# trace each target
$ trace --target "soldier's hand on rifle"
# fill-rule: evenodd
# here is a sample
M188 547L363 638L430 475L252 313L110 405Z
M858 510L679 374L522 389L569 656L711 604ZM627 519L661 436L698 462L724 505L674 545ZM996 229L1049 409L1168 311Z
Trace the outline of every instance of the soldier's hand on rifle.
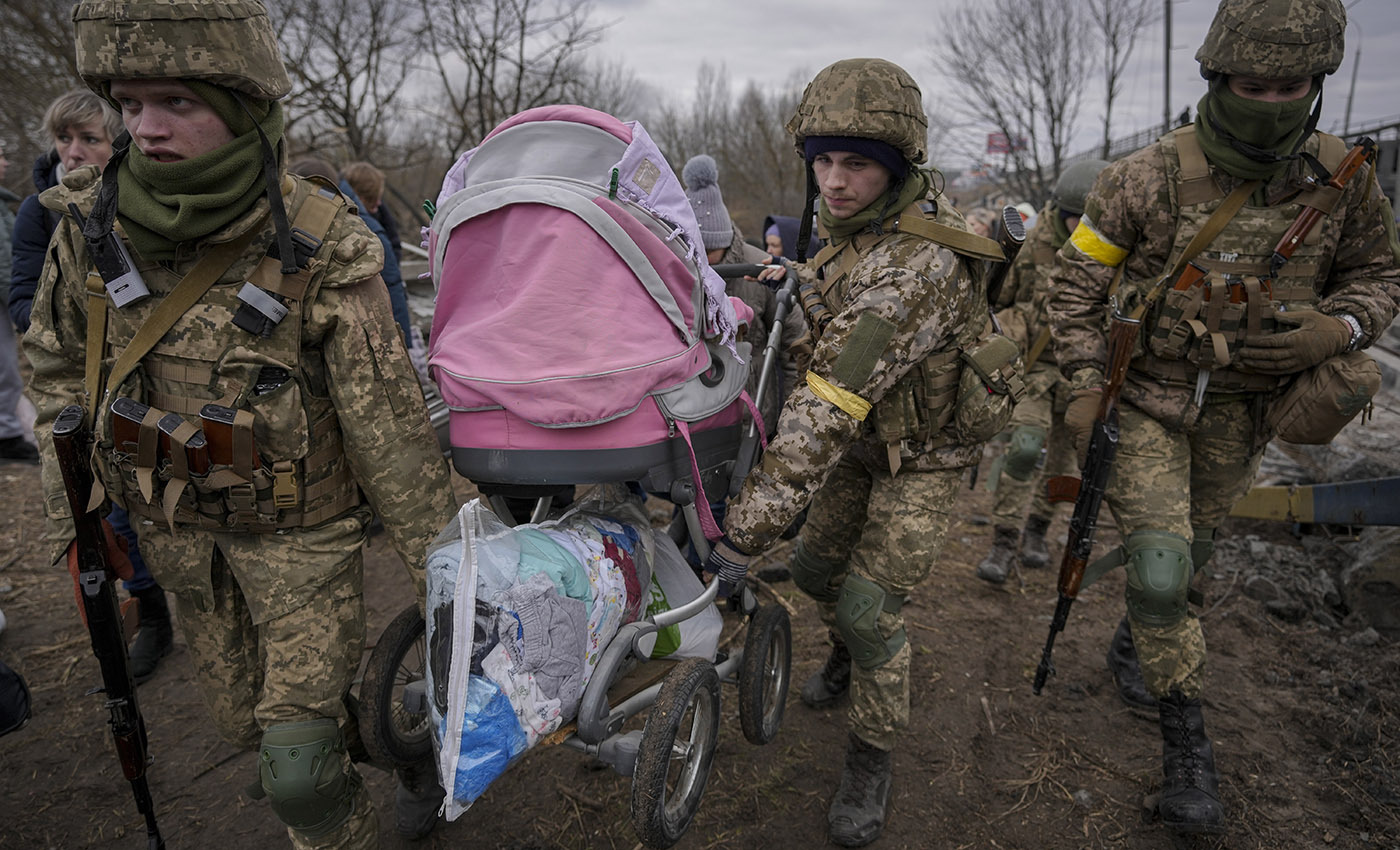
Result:
M738 549L726 534L721 540L715 543L703 567L706 585L711 580L711 576L717 576L720 582L718 598L727 598L733 593L734 589L746 576L752 557Z
M127 554L129 543L125 537L116 533L112 525L104 519L102 525L107 561L111 573L110 578L132 579L134 572L133 566ZM68 571L73 578L75 597L80 615L86 625L86 616L80 579L80 569L76 539L68 547L65 558Z
M1074 390L1064 416L1065 425L1068 429L1080 464L1084 461L1089 445L1092 430L1102 398L1102 390L1098 388Z
M1240 365L1258 373L1274 375L1291 374L1301 372L1347 350L1352 336L1352 328L1347 322L1339 318L1312 310L1275 311L1274 318L1278 326L1292 328L1247 342L1239 353Z

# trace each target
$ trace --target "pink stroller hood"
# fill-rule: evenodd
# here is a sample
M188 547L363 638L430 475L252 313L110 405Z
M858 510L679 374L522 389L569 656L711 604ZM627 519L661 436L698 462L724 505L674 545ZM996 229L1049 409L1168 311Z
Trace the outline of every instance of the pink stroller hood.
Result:
M546 107L519 114L494 130L483 144L457 163L444 185L461 183L442 203L432 224L434 275L438 288L429 356L443 399L455 412L502 408L536 426L565 428L606 422L634 411L650 394L682 385L710 367L711 358L703 339L710 313L724 317L732 328L733 310L726 297L713 304L701 273L709 271L681 228L623 188L639 180L654 190L674 175L640 128L581 107ZM628 159L642 138L652 150L623 175Z

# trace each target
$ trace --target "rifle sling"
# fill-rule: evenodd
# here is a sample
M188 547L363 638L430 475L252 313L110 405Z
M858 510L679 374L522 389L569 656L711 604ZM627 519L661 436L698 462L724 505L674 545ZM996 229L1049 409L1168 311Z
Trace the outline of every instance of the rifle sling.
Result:
M243 253L261 231L260 221L235 239L217 245L202 257L138 328L131 341L116 360L103 386L100 366L105 339L107 296L100 277L91 272L88 277L89 310L85 378L86 388L91 404L90 414L96 417L95 411L105 408L107 391L120 385L140 361L193 305L197 303L222 275ZM94 290L94 277L99 287Z

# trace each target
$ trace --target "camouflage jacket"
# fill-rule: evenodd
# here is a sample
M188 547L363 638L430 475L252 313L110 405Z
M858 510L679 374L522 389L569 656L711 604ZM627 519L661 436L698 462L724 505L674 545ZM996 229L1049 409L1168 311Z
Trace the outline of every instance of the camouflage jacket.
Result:
M799 305L794 304L784 321L780 339L778 370L779 381L762 401L755 398L769 434L773 432L782 404L801 380L811 356L812 345L804 316ZM754 311L754 317L744 337L752 345L750 366L751 377L746 389L752 397L757 391L757 383L769 331L776 314L777 302L776 291L763 281L742 279L726 280L726 293L740 299ZM770 254L745 242L739 228L735 225L733 239L719 264L763 264L772 259Z
M1179 228L1179 162L1170 154L1174 139L1165 138L1105 168L1088 197L1080 226L1061 252L1051 279L1049 310L1053 347L1061 370L1076 389L1101 383L1107 352L1106 327L1110 285L1118 266L1124 271L1117 298L1140 303L1145 292L1170 268ZM1358 319L1363 331L1362 347L1379 337L1390 323L1400 303L1400 255L1390 203L1380 191L1372 165L1367 165L1345 186L1332 211L1317 226L1307 241L1316 262L1316 274L1311 283L1317 310L1328 313L1350 313ZM1177 418L1190 402L1190 388L1163 385L1138 372L1136 365L1130 372L1124 398ZM1292 203L1306 187L1303 180L1309 172L1300 160L1258 189L1249 204L1263 200L1266 209ZM1211 164L1210 175L1223 194L1243 182ZM1304 145L1304 151L1316 156L1321 142L1317 133ZM1265 256L1273 250L1271 244L1259 248ZM1135 356L1144 350L1140 339Z
M835 315L817 342L806 379L789 397L778 421L778 431L726 516L726 533L744 552L758 553L769 548L819 489L842 456L849 451L865 452L876 470L884 465L886 446L873 432L871 417L858 418L846 408L878 405L899 379L930 356L962 345L970 328L975 339L985 321L985 288L968 270L968 263L948 248L909 233L890 233L880 238L848 272L840 303L827 303ZM901 464L900 473L960 468L975 462L982 447L954 444L932 449L918 449ZM844 406L827 399L845 397ZM822 270L831 272L835 259Z
M307 444L338 426L338 440L322 440L315 464L345 467L350 488L357 486L380 516L421 591L424 553L454 509L450 476L428 418L416 377L391 314L386 291L378 276L383 250L349 205L342 205L330 223L325 238L306 268L310 276L301 305L283 321L300 316L299 349L289 389L263 397L301 400L283 411L296 425L284 428L277 417L256 408L253 433L260 450L312 462ZM129 337L133 318L154 307L211 247L260 228L250 245L145 357L133 377L119 391L147 397L193 381L207 381L206 391L234 409L250 409L255 386L247 374L282 333L282 324L269 341L230 326L229 300L266 255L274 236L266 199L259 199L246 215L183 251L175 262L159 266L136 260L154 295L147 302L119 310L108 301L107 347L101 368L106 375L113 365L112 341ZM35 429L45 461L42 472L51 539L61 547L71 537L70 512L54 457L49 425L64 406L84 400L84 372L89 304L85 283L90 267L86 244L66 204L90 210L97 190L97 170L84 168L42 196L45 206L65 213L54 238L38 290L25 349L34 367L29 391L38 411ZM98 472L110 483L113 458L98 452ZM284 176L284 197L290 198L306 181ZM109 430L104 418L90 411L99 440ZM287 328L294 353L299 343L295 324ZM201 424L190 410L177 410L191 424ZM319 420L325 428L308 429Z

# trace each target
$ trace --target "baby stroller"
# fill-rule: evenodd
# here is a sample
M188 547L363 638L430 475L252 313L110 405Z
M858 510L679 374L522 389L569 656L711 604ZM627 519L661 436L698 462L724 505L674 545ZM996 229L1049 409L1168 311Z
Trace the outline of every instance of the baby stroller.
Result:
M676 177L642 127L580 106L532 108L503 123L449 171L429 235L432 272L438 291L428 356L445 407L453 465L490 501L501 521L513 521L507 499L534 499L529 519L537 524L574 485L627 484L633 491L662 495L679 509L670 540L690 542L702 559L718 533L709 505L723 500L746 474L761 436L752 404L744 392L751 346L734 338L738 319L718 277L705 262L695 221ZM718 733L721 682L737 683L742 732L755 745L772 741L781 722L789 681L791 630L784 607L760 605L748 587L731 604L748 622L742 645L676 662L651 661L648 637L714 608L718 581L685 604L622 624L604 645L578 702L577 715L549 739L583 751L633 778L632 822L646 845L667 848L681 837L695 814L709 774ZM368 748L421 758L432 731L423 681L423 620L411 609L385 631L361 688ZM774 323L762 380L773 380L778 329ZM648 711L644 728L624 731L629 719ZM782 305L791 307L792 280Z

